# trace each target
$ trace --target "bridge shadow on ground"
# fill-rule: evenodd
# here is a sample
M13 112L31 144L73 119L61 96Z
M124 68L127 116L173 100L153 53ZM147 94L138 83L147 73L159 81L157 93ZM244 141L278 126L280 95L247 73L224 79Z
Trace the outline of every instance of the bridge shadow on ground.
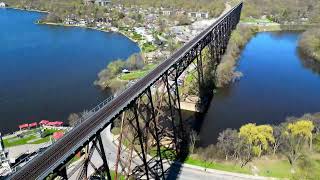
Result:
M201 112L193 112L191 117L187 118L184 118L184 121L188 121L189 124L185 125L187 126L184 136L184 139L185 143L181 147L181 155L169 166L171 167L167 169L166 175L166 179L171 180L179 179L180 176L183 168L183 165L191 154L189 150L190 146L190 140L191 134L193 131L197 133L197 135L199 134L206 114L209 109L211 103L214 98L214 93L207 93L206 94L206 98ZM215 84L211 84L210 86L211 92L213 92L217 90L217 86ZM196 147L197 143L195 143Z
M185 146L182 148L186 151L182 152L182 153L177 160L174 161L167 170L165 174L166 174L166 179L171 180L173 180L178 179L181 174L181 172L183 167L183 163L185 162L189 155L189 146Z

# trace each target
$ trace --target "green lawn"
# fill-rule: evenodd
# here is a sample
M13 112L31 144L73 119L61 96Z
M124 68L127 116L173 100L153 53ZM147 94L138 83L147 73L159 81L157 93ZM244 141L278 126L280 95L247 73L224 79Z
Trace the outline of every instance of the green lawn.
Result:
M142 37L143 36L135 32L133 32L132 40L133 38L134 40L139 41L143 39Z
M122 80L127 80L127 81L141 78L145 76L148 72L148 71L143 70L139 70L137 71L133 71L129 73L125 74L122 74L120 78Z
M157 49L156 46L152 45L154 44L148 43L144 43L142 46L142 51L145 52L151 52L156 50Z
M172 149L167 148L163 147L160 147L161 155L161 157L165 159L172 160L172 161L175 160L176 156L176 152ZM148 154L150 154L152 156L156 156L157 154L157 147L153 147Z
M254 160L254 165L259 169L259 173L258 174L262 176L273 177L284 178L288 178L291 176L290 169L291 171L291 166L288 161L289 160L256 160L255 162Z
M125 180L125 176L120 174L120 176L118 173L118 179L123 180ZM115 173L114 171L110 171L111 178L114 179Z
M213 162L211 163L202 161L202 160L197 159L193 157L188 157L185 161L184 163L194 165L208 168L213 169L225 171L232 172L248 174L251 174L250 169L246 167L241 168L239 165L237 165L230 163L221 163Z
M39 138L36 134L37 130L39 130L39 128L36 129L30 130L26 132L22 133L24 134L24 137L22 138L15 137L7 138L3 140L5 148L6 147L10 147L27 144L39 144L47 142L51 141L50 140L50 138L53 133L58 131L59 130L49 129L45 129L47 136L43 138ZM28 141L32 141L31 140L36 140L35 141L28 143ZM39 139L37 140L34 139Z
M240 20L242 21L240 22L255 23L274 23L274 22L268 19L263 19L249 18L245 18Z
M122 74L120 77L121 80L125 80L128 81L142 78L143 77L157 66L156 64L150 64L146 65L142 70L131 71L131 72L126 74Z
M292 177L291 170L291 166L288 161L289 160L283 159L273 159L269 158L271 159L257 159L249 163L252 165L256 167L257 167L259 176L271 177L280 178L290 178ZM227 162L212 162L214 163L205 162L201 160L194 157L188 157L184 163L189 164L207 168L225 171L231 172L249 174L253 174L248 166L248 165L242 168L239 165ZM320 160L317 159L313 157L314 161L312 162L316 165L315 169L320 169Z

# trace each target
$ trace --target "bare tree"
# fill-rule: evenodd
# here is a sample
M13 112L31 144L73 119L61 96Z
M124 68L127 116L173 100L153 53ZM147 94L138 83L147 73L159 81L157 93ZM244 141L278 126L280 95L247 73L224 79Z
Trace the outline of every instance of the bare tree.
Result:
M79 116L77 113L71 113L68 118L69 125L73 127L73 125L74 127L80 117Z
M235 145L238 140L239 140L238 133L236 130L231 129L227 129L220 133L219 132L218 142L217 144L218 148L222 150L225 156L225 160L228 160L228 157L232 155L235 151Z
M284 127L284 123L283 123L278 126L273 126L273 135L275 140L273 144L272 145L273 151L273 155L275 155L281 145L284 143L285 139L283 135Z
M189 150L191 154L194 152L195 147L196 143L199 139L199 137L197 133L198 132L196 132L192 130L190 134L190 139Z
M246 143L246 142L243 138L239 138L239 140L236 146L237 147L237 151L236 149L238 159L240 162L240 166L243 167L249 162L251 161L254 155L252 151L252 144L250 144Z

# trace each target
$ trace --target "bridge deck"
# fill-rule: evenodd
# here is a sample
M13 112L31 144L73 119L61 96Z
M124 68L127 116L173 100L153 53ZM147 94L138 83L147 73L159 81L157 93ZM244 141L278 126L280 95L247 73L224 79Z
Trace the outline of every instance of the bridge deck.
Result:
M100 130L107 125L110 124L114 117L117 115L145 90L148 86L149 87L158 79L175 63L187 53L200 41L218 25L218 24L241 4L239 4L221 17L213 24L190 41L177 51L169 58L162 63L152 71L117 97L100 110L94 115L90 117L72 130L48 149L42 154L35 158L25 166L10 177L10 179L42 179L44 178L80 148L93 136Z

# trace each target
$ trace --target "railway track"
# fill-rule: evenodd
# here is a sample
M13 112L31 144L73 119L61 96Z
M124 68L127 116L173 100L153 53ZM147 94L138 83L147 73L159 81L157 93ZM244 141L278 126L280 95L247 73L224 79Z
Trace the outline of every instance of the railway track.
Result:
M217 21L186 44L171 56L143 78L115 98L94 114L73 129L61 139L54 144L41 154L36 157L26 165L8 178L11 179L17 180L26 179L43 179L55 170L58 166L62 164L78 150L84 146L89 140L111 123L113 119L137 98L149 87L150 87L168 71L174 64L178 62L195 47L197 47L199 42L205 38L210 33L227 17L233 14L237 8L241 8L242 3L240 3L218 19Z

